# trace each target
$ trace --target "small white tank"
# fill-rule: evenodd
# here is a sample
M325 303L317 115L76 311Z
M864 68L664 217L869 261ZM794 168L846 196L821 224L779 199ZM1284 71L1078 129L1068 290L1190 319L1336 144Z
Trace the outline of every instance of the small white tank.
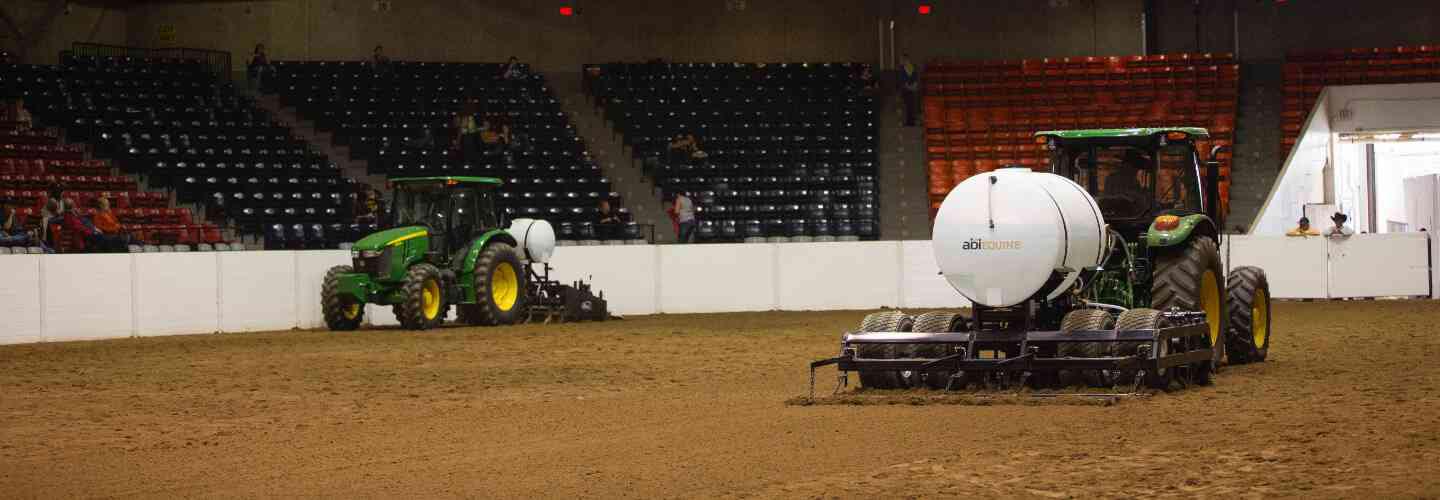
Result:
M945 198L934 221L933 249L942 274L955 289L975 303L995 307L1015 305L1043 291L1045 298L1053 299L1073 287L1082 269L1097 267L1106 254L1105 224L1097 203L1080 185L1058 175L1013 168L973 176L956 186ZM1046 286L1057 271L1064 279Z
M523 259L530 262L541 263L547 262L553 253L556 246L556 239L553 227L546 220L523 218L519 218L512 221L508 231L519 243L519 250Z

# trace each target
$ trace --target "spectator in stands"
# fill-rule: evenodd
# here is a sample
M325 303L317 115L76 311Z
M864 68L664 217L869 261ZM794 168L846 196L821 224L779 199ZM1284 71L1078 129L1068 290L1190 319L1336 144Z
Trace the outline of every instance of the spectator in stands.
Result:
M1318 236L1321 234L1310 227L1310 220L1306 217L1302 216L1297 223L1297 227L1287 232L1285 236L1299 237Z
M681 243L690 243L697 225L696 221L694 203L685 192L679 192L674 195L673 210L678 226L678 241Z
M266 53L266 49L264 44L257 44L252 54L252 58L248 64L247 69L247 76L248 82L252 90L259 91L263 85L264 78L267 78L272 69L271 64Z
M900 78L901 92L904 108L904 127L914 127L917 110L916 95L918 91L919 77L917 68L911 61L908 54L903 54Z
M97 231L95 237L96 247L110 251L125 251L130 241L130 237L123 232L120 224L111 209L110 203L107 198L101 197L98 201L98 210L92 220L93 226Z
M462 153L462 157L467 160L474 160L479 158L479 134L481 129L476 123L476 115L478 111L478 105L475 99L470 99L465 103L460 114L456 115L454 126L456 130L456 137L455 142L457 147Z
M1354 234L1354 230L1344 225L1348 220L1348 216L1339 212L1332 214L1331 220L1335 224L1325 232L1325 236L1333 238L1348 238Z
M860 76L863 90L867 93L872 95L878 91L878 82L874 77L870 65L865 65Z
M598 204L597 221L595 227L597 237L601 239L612 239L616 238L621 234L624 222L620 214L616 210L612 209L611 200L607 199L601 199Z
M384 53L383 45L376 45L372 52L371 64L373 69L376 73L382 73L388 71L391 60Z
M29 111L25 108L23 99L17 98L8 102L6 107L4 121L15 122L15 131L22 132L29 130L32 126L32 117Z
M505 129L493 122L488 118L482 120L479 128L478 135L482 150L489 152L497 152L503 150L504 146L502 135Z
M73 198L68 198L63 201L62 208L61 224L62 234L57 236L64 238L73 238L66 241L76 242L79 246L71 247L69 251L85 251L89 245L98 232L90 222L85 220L79 211L79 207Z
M62 204L58 196L52 194L42 209L40 224L40 239L53 246L55 242L53 240L54 235L50 234L50 226L55 225L60 225L63 221L63 217Z
M502 78L508 80L521 80L526 78L527 76L517 57L511 56L501 73Z
M24 227L15 210L13 200L6 198L0 201L0 246L24 246L30 243L30 235L24 231Z

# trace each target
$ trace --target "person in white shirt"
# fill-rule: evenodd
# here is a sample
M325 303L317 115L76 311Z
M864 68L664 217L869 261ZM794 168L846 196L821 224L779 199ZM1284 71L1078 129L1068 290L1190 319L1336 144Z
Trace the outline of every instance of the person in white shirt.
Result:
M1354 234L1353 230L1344 225L1348 220L1348 216L1337 211L1331 218L1334 225L1326 230L1325 236L1335 238L1348 238Z

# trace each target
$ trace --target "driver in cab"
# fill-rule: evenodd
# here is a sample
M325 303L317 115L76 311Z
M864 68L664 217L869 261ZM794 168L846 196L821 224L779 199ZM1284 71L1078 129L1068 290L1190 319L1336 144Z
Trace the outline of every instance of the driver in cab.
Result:
M1147 205L1148 191L1139 181L1139 173L1147 171L1148 159L1136 150L1127 150L1120 164L1112 169L1111 173L1104 178L1104 194L1125 199L1138 206Z

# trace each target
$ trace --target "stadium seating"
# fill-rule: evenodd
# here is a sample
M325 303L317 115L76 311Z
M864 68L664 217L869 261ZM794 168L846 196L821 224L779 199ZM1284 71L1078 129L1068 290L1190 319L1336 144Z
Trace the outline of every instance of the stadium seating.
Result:
M541 217L555 224L562 240L596 240L594 227L599 199L617 197L548 87L540 74L517 80L501 79L502 65L489 63L393 62L379 70L363 62L278 61L266 91L278 93L283 104L295 107L301 116L315 122L318 130L333 133L335 144L348 146L353 158L366 160L369 173L391 176L442 175L490 176L504 179L497 205L510 217ZM465 158L452 144L454 119L469 98L477 99L480 114L509 124L517 145L504 151L486 150L477 157ZM629 240L641 237L640 230L632 224L620 236ZM433 144L413 143L427 127L432 133Z
M5 65L0 71L0 95L22 97L38 124L27 131L13 122L0 123L0 196L16 203L16 212L30 230L39 227L41 211L53 189L62 189L62 196L75 199L85 216L93 216L100 198L109 199L123 230L140 246L162 242L178 248L204 243L213 248L226 240L217 224L198 222L187 208L173 208L170 193L143 190L135 177L118 173L149 174L150 167L110 142L107 134L119 131L126 135L162 128L197 130L199 125L165 119L177 101L192 97L198 99L217 88L214 84L196 85L188 76L203 75L193 63L182 61L149 61L124 58L67 58L65 66ZM60 252L80 248L67 235L55 234L51 241ZM90 155L118 157L126 168L114 168L110 162ZM148 176L148 188L165 187L158 177ZM65 126L64 143L59 130L44 125ZM85 142L99 143L97 149Z
M211 219L231 218L242 233L259 234L270 224L348 223L352 217L352 182L339 176L339 169L244 97L237 96L229 84L219 81L197 61L122 57L81 57L63 53L61 65L7 65L0 73L0 95L22 96L38 122L65 127L67 141L92 143L94 156L111 159L120 172L140 176L148 188L172 191L176 202L204 204ZM0 150L0 167L33 183L34 175L88 174L83 144L47 145L28 140L26 144L11 144ZM96 191L133 191L136 182L86 175L75 182ZM117 206L152 207L146 195L133 192ZM23 154L46 163L3 162ZM215 233L204 227L194 232L183 226L178 232L203 234Z
M703 241L756 241L768 238L816 239L820 240L874 238L879 236L875 102L861 88L862 64L616 63L586 66L586 89L604 109L604 114L664 193L688 192L697 204L698 238ZM706 158L674 159L666 155L671 138L683 133L696 135Z
M1325 86L1433 82L1440 82L1440 46L1422 45L1373 48L1338 49L1324 52L1293 52L1288 54L1283 68L1282 155L1287 154L1294 147L1308 114Z
M925 138L930 186L931 217L951 188L968 177L1011 164L1043 169L1047 162L1045 152L1030 138L1034 132L1050 129L1119 128L1149 126L1197 126L1209 129L1212 138L1199 144L1203 158L1213 145L1232 145L1238 92L1238 69L1231 54L1204 53L1116 57L1079 57L1005 61L936 61L928 65L923 75ZM1221 211L1228 211L1229 187L1229 153L1221 153Z

